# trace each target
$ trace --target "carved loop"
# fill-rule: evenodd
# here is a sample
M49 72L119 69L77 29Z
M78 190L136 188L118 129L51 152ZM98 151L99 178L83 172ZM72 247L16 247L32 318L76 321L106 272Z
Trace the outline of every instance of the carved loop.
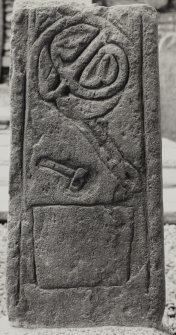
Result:
M43 47L40 53L39 62L39 89L40 93L45 100L55 100L61 95L67 86L71 94L77 97L94 101L101 99L108 99L113 97L124 88L128 78L128 60L125 51L118 45L114 43L107 43L106 37L107 31L99 32L98 28L87 24L79 24L65 29L54 37L52 41L49 45Z

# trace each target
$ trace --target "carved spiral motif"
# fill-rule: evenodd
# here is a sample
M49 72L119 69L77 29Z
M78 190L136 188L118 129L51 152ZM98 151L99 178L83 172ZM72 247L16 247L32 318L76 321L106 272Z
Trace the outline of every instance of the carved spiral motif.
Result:
M82 24L80 23L65 29L54 36L51 43L42 48L39 59L39 90L41 95L46 99L51 100L61 96L66 86L69 88L69 92L76 97L94 101L101 99L110 99L124 88L128 78L128 60L124 50L118 44L113 41L107 41L107 29L100 32L98 28L88 24Z
M90 62L85 68L80 78L79 85L80 85L79 90L82 91L82 95L86 98L109 98L115 94L124 87L127 77L127 70L128 66L126 57L123 50L119 47L113 44L109 44L99 49L97 53ZM80 88L83 86L84 90Z

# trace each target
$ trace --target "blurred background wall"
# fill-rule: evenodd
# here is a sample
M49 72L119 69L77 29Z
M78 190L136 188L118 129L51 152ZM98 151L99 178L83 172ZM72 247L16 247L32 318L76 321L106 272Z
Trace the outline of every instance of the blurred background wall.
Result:
M7 68L9 67L10 59L10 45L11 25L11 21L12 9L14 0L0 0L0 54L1 52L0 61L0 66L2 70L2 68ZM0 70L1 74L3 72ZM1 82L2 80L2 75L1 77Z

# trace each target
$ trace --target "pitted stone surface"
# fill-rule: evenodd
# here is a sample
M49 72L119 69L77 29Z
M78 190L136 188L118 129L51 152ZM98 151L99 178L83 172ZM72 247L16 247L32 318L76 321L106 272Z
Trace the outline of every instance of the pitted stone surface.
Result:
M11 86L12 108L12 138L10 188L9 245L7 276L9 319L17 325L33 325L50 327L111 326L159 326L163 315L164 301L163 231L162 222L161 173L158 79L156 13L152 8L145 6L119 6L115 9L92 6L64 5L54 0L48 4L44 1L15 1L12 40L12 82Z

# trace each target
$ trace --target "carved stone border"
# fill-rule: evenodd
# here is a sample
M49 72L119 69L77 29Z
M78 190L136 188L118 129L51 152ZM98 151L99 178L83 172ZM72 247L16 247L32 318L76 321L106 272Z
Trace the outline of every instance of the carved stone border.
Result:
M144 325L159 326L164 307L164 264L163 245L160 240L163 235L162 214L161 187L161 155L160 150L161 146L159 114L158 73L157 48L156 44L157 34L156 24L152 21L156 16L155 12L151 9L144 10L141 6L142 23L143 29L143 41L142 45L143 55L143 65L141 70L143 81L143 88L142 86L144 106L145 156L147 164L146 169L147 181L146 186L147 194L147 198L148 238L150 261L149 269L150 275L150 285L149 290L150 306L149 313L144 321ZM10 194L10 207L9 234L8 269L7 273L8 295L9 315L12 320L18 319L18 303L20 288L19 278L20 260L20 254L21 226L23 207L23 175L24 145L22 139L24 135L26 98L25 93L26 75L25 71L26 61L26 56L27 34L21 37L20 32L17 27L19 21L22 30L27 31L28 27L27 19L28 15L25 9L22 9L16 14L14 32L16 35L15 40L23 38L21 51L12 39L12 55L14 62L12 65L12 103L13 107L12 120L11 167ZM18 71L15 70L17 65ZM26 292L26 296L30 292ZM141 11L139 6L138 11Z

